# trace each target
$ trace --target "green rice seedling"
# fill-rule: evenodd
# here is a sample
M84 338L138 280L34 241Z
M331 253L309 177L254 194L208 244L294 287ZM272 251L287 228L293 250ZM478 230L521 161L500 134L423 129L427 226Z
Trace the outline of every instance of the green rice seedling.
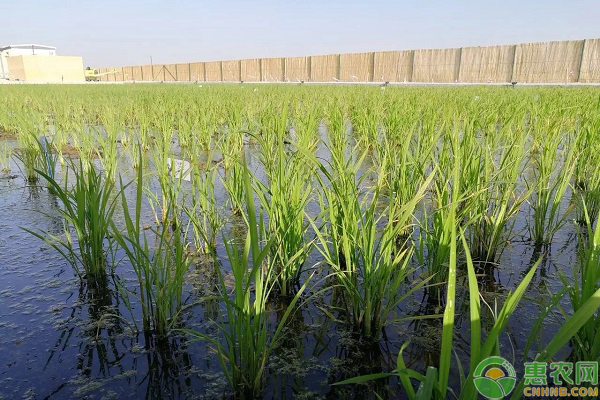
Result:
M289 296L299 284L303 266L310 251L311 243L304 240L310 223L305 219L305 208L310 198L312 190L311 179L312 168L307 163L305 155L309 150L305 149L287 153L285 149L285 132L284 125L270 134L276 138L275 148L271 148L262 138L256 137L261 147L261 157L268 179L268 186L256 180L257 188L256 192L269 220L268 233L275 239L270 251L277 271L276 276L279 292L283 296Z
M433 173L419 189L414 198L396 210L397 203L393 201L381 215L378 209L379 189L375 189L374 193L361 195L355 186L353 173L358 169L354 166L349 166L345 170L332 168L337 172L336 176L321 164L320 171L328 182L321 180L325 198L320 201L325 217L330 222L319 229L313 221L312 224L320 244L319 249L326 263L331 266L338 281L344 291L346 312L354 329L369 338L378 338L392 311L404 298L423 286L425 282L416 284L404 294L400 294L400 287L411 272L408 263L412 250L407 248L396 252L396 237L410 223L413 212L433 178Z
M500 355L499 338L506 328L508 321L517 308L541 261L541 259L533 266L514 291L508 295L499 313L494 315L495 321L484 340L482 335L481 318L481 304L477 278L465 236L463 231L461 237L466 256L468 274L470 309L470 332L469 375L461 374L461 391L453 395L460 399L471 399L477 397L473 377L475 367L487 357ZM398 355L397 368L390 373L384 373L352 378L336 384L362 383L372 380L397 375L409 399L445 399L448 391L448 376L453 349L452 345L455 293L449 289L442 334L442 350L439 367L429 366L425 376L407 368L402 357L402 352L408 344L403 345ZM540 362L549 362L560 349L587 326L597 329L597 323L593 318L600 305L600 288L589 292L589 297L581 302L579 307L566 321L547 346L534 359ZM524 380L522 380L512 396L513 400L519 398L523 392ZM416 393L411 379L421 383ZM448 289L452 288L452 282L455 278L451 272ZM454 255L451 262L457 263ZM456 247L451 251L456 255ZM460 365L459 370L464 371Z
M150 113L146 109L146 107L142 107L144 108L139 112L135 114L135 121L137 128L137 137L138 143L141 147L143 153L147 151L150 147L150 130L152 126L152 119Z
M121 191L121 200L125 224L125 231L121 232L112 223L112 232L115 240L124 251L137 277L139 289L139 300L142 306L143 328L145 333L153 333L160 337L164 337L176 325L179 315L183 308L182 297L184 278L191 264L188 254L185 234L179 225L173 229L170 225L163 224L149 232L144 232L141 223L141 216L143 193L143 165L138 170L136 185L136 202L133 217L130 212L125 193ZM149 246L148 235L153 235L155 240L154 247ZM121 187L124 187L122 180L120 180Z
M305 282L285 309L282 317L271 332L268 312L266 307L269 294L273 288L273 271L268 255L274 238L262 243L261 239L265 232L262 216L256 217L253 194L248 170L244 169L244 177L248 231L243 251L239 250L235 244L225 241L228 259L232 269L234 285L230 295L230 289L226 286L224 276L220 272L220 288L222 301L225 305L226 321L218 324L222 340L215 339L197 331L185 330L192 336L200 340L208 341L215 348L223 371L236 399L252 399L260 396L264 382L264 375L269 357L281 339L284 326L295 308L310 279Z
M589 218L592 223L597 220L600 213L600 171L596 170L592 172L587 184L583 187L581 186L574 188L573 195L575 199L576 213L576 219L579 224L586 224L586 211L588 214Z
M97 142L96 136L99 130L88 121L83 120L73 124L73 132L71 133L70 140L72 143L74 148L78 151L78 156L81 159L85 169L90 164L91 160L98 156L98 149L96 148ZM61 165L64 165L64 157L61 160Z
M600 287L600 231L597 221L594 226L584 204L584 212L587 223L587 235L581 235L581 241L587 237L587 242L582 247L580 257L580 261L575 267L573 272L575 276L571 284L568 278L563 275L561 278L565 287L569 288L569 294L573 311L576 312L581 309L587 301L591 299ZM600 313L596 313L584 325L573 338L572 343L575 360L600 361Z
M46 167L45 157L42 153L42 148L38 138L40 129L38 116L19 115L19 119L20 127L18 137L19 149L15 152L15 156L23 164L25 177L29 183L34 183L38 181L38 177L35 171L37 169L44 170Z
M99 157L107 178L113 180L116 178L117 162L117 140L119 132L124 132L125 126L124 115L116 110L111 108L107 108L103 110L101 125L99 129L104 130L97 133L97 137L99 142L99 146L101 150Z
M54 179L56 174L56 168L58 160L58 154L54 151L54 147L53 143L50 143L46 137L40 137L38 140L38 144L40 148L40 155L43 159L41 163L43 167L43 171L49 176ZM48 189L52 192L54 192L54 187L50 184L48 184Z
M273 176L275 173L271 170L278 167L278 165L281 161L280 149L282 152L284 145L289 143L288 132L288 111L285 106L282 110L273 110L269 109L262 114L260 124L261 134L251 137L260 144L261 153L260 158L268 176Z
M69 187L68 178L62 187L53 177L40 170L35 171L45 179L62 204L62 209L58 210L64 221L64 239L46 232L35 232L29 229L24 230L43 240L60 253L71 265L80 278L84 278L91 282L103 282L106 278L106 269L108 262L108 255L113 249L113 241L110 229L117 199L113 195L115 188L112 181L104 179L101 174L97 172L93 165L84 168L80 160L79 166L72 165L71 169L74 173L75 181L73 187ZM77 240L75 244L71 232L74 231Z
M178 104L178 113L176 117L177 125L177 137L179 145L183 151L189 149L192 143L196 122L196 118L194 114L186 109L184 104Z
M160 194L149 193L150 197L154 200L151 204L154 212L157 225L164 224L178 224L178 215L176 211L183 179L186 173L182 168L179 172L174 167L173 155L171 151L173 134L173 126L174 122L168 110L164 110L155 116L158 129L154 145L150 149L160 188ZM157 211L155 204L158 206L160 211Z
M356 161L350 159L346 160L343 155L332 151L331 170L327 172L329 184L324 179L319 179L322 190L319 194L319 202L324 221L329 222L329 229L327 235L331 241L332 250L334 258L334 264L340 266L341 269L346 269L347 264L358 265L358 260L347 260L347 256L355 257L355 253L343 248L344 237L358 237L359 226L355 223L351 223L357 210L353 210L351 206L361 206L347 200L360 198L358 191L366 175L357 178L366 153L358 157ZM315 161L321 171L325 168L321 163ZM355 154L356 148L352 152Z
M221 151L223 158L224 177L223 184L229 196L231 209L233 214L241 214L245 202L244 185L244 167L239 160L245 159L245 153L244 144L246 133L244 130L244 122L242 109L240 104L234 103L230 105L231 109L225 117L226 125L224 134L217 146Z
M335 384L335 385L364 383L376 379L398 376L408 398L418 400L435 399L439 400L447 398L445 394L450 389L441 385L439 379L439 370L434 366L428 366L426 376L407 368L401 354L408 344L404 343L398 355L397 368L391 372L355 377ZM486 358L485 354L498 355L497 346L497 338L505 328L506 322L517 307L530 280L536 268L532 268L516 290L509 296L497 317L496 322L482 346L480 341L475 340L471 347L479 350L479 355L475 357L471 356L471 372L463 379L460 393L454 393L455 398L468 400L476 397L473 378L474 365ZM591 318L600 306L600 289L598 289L565 323L554 336L547 346L535 357L535 362L550 362L555 356ZM512 392L511 400L516 400L522 397L525 381L524 377ZM471 325L479 326L478 314L479 306L477 302L471 305ZM470 286L471 295L477 295L476 283ZM411 379L421 383L415 393ZM473 267L471 270L469 280L476 280ZM480 334L480 330L474 334ZM474 335L472 326L472 336Z
M306 151L313 155L320 141L318 133L320 122L320 116L318 110L314 104L309 106L306 106L294 115L294 142L297 147Z
M348 134L348 127L344 110L337 104L333 104L328 111L327 120L327 136L328 142L327 146L333 157L343 161L347 150L349 141Z
M379 179L387 189L389 198L395 202L398 210L413 199L426 178L427 162L431 157L432 147L425 146L423 141L417 135L413 136L412 132L402 134L400 121L390 117L386 121L383 137L379 144L375 147L378 154L377 158L380 162ZM404 231L399 232L398 242L404 242L410 236L414 223L407 224ZM418 153L418 158L414 155Z
M536 334L543 322L553 309L557 309L564 319L559 330L544 348L538 351L533 361L547 363L555 360L555 355L569 343L572 350L570 359L577 361L595 361L600 362L600 272L599 252L600 248L600 232L597 221L594 230L584 206L587 224L587 242L583 246L578 265L574 269L574 278L571 283L564 275L560 275L564 285L563 289L554 295L548 308L540 316L527 343L532 342L532 335ZM566 292L568 292L573 310L573 314L570 317L560 305L561 300ZM523 378L513 393L522 393L526 382ZM512 399L519 398L513 394Z
M215 187L218 175L218 166L212 166L213 152L209 151L205 166L201 168L200 163L197 157L198 151L191 152L192 168L191 177L194 190L192 193L192 206L184 208L193 229L195 246L197 250L203 253L212 255L216 254L217 246L217 240L220 229L224 226L225 220L222 216L215 195Z
M475 157L479 162L477 176L473 179L474 185L466 192L472 195L465 201L468 212L464 219L468 221L472 255L475 260L493 264L500 256L507 243L505 238L509 238L516 216L519 212L523 203L528 200L533 189L520 191L520 178L526 166L526 135L517 133L507 144L497 143L493 136L485 136L481 142L481 157Z
M358 377L349 379L335 384L363 383L372 380L397 375L409 399L446 399L449 389L449 376L453 350L454 322L456 295L455 291L457 258L457 250L456 241L453 241L451 247L446 307L444 313L439 366L429 366L426 375L422 375L406 367L402 354L408 343L403 345L398 355L397 367L393 372ZM469 287L471 335L470 348L470 373L467 377L463 377L460 393L452 393L456 398L465 399L471 399L476 397L475 388L473 384L473 371L480 361L490 356L499 354L499 338L506 328L509 318L514 313L534 275L539 262L533 266L514 292L509 295L500 311L495 317L495 322L484 341L482 336L481 321L480 296L477 279L463 231L461 237L467 258L467 263ZM458 228L452 212L450 216L453 220L452 237L456 238ZM421 382L419 388L416 392L411 379ZM459 370L463 371L462 365Z
M222 182L229 196L232 212L234 214L241 214L244 204L244 194L243 171L245 167L241 164L240 160L245 158L245 152L243 142L243 136L238 133L230 133L227 137L220 141L221 145L220 148L223 155L224 178Z
M574 195L576 207L577 221L583 225L587 224L584 209L588 214L591 222L594 223L597 219L600 212L600 170L596 167L600 161L600 138L598 134L600 123L590 123L582 127L578 132L575 144L578 155L574 173L575 178Z
M353 134L367 147L374 147L379 141L380 122L381 118L380 112L381 108L373 104L362 104L358 103L352 110L350 114L350 118L352 125Z
M209 151L211 147L213 140L213 136L215 132L217 123L216 122L212 111L206 108L200 107L198 111L197 119L195 125L198 132L197 133L196 138L201 149L205 151Z
M466 195L461 192L461 181L462 177L460 173L462 162L458 134L454 132L444 139L445 143L438 160L439 171L434 184L434 192L433 196L434 210L429 212L425 208L423 217L420 223L419 239L419 248L417 254L417 261L428 268L428 274L436 284L448 280L449 266L452 255L452 249L455 244L456 236L453 232L454 224L460 221L459 207L462 203ZM435 291L440 302L441 302L440 293ZM439 290L439 286L434 286L435 290Z
M61 153L63 146L67 146L69 137L80 123L84 120L84 117L75 113L71 108L74 107L70 104L66 105L65 104L57 103L55 108L52 113L53 117L54 117L50 123L53 125L53 143L58 153L61 160L61 165L65 165Z
M557 131L558 127L550 127L550 132L557 133L534 137L535 149L539 152L534 157L533 161L534 167L533 171L534 183L528 183L529 189L535 187L530 206L533 210L532 222L529 228L532 241L538 246L550 244L555 233L563 226L572 208L570 205L563 213L560 208L563 197L570 185L570 181L573 175L576 164L575 154L571 136L561 134Z

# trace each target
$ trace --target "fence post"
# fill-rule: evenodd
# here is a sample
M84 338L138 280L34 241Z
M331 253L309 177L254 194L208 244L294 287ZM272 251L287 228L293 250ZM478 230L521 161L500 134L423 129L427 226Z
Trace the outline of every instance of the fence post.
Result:
M188 81L190 82L192 81L191 68L191 63L188 63Z
M374 81L375 67L375 52L371 52L370 59L370 64L371 62L369 76L368 78L370 83Z
M415 50L412 50L411 59L411 63L410 78L410 82L414 82L414 78L415 60Z
M204 62L202 63L203 67L203 81L206 82L207 78L206 66L206 62Z
M220 68L220 81L223 82L224 82L223 69L223 61L221 61L219 62Z
M587 43L587 39L584 39L583 42L580 58L579 66L577 76L577 78L576 82L580 83L582 65L583 63L583 59L585 51L586 43Z
M462 58L462 53L463 47L459 48L458 61L457 68L455 74L455 80L456 84L458 82L460 77L460 73Z
M282 68L283 82L287 82L287 60L284 56L282 59Z
M242 60L239 60L238 63L238 72L239 72L238 76L240 81L242 81Z
M341 54L338 54L337 57L337 80L338 82L341 81Z
M513 63L511 73L510 83L514 82L514 78L516 63L516 57L517 45L513 45Z
M263 80L262 62L262 58L259 58L259 81L262 82Z
M312 56L308 56L307 68L308 72L308 81L311 81L312 83Z

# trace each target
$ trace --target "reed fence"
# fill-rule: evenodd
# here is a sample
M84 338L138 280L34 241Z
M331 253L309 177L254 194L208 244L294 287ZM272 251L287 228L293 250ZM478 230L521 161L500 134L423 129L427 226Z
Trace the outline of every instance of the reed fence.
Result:
M102 76L102 81L219 82L404 82L427 83L577 83L600 83L600 39L586 39L584 40L560 41L479 47L469 47L446 49L430 49L322 55L299 57L252 59L237 60L99 68L99 72L110 72Z

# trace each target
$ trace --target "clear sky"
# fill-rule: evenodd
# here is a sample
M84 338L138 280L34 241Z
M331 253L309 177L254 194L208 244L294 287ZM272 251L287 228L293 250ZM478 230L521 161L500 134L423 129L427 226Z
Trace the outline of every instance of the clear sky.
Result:
M311 55L336 53L503 44L555 40L600 38L600 0L567 0L443 1L439 0L387 1L322 0L286 1L218 1L148 0L144 1L86 0L75 1L55 0L0 0L0 45L37 43L56 46L59 55L79 55L84 57L84 64L91 66L120 66L149 64L151 55L155 64L267 57Z

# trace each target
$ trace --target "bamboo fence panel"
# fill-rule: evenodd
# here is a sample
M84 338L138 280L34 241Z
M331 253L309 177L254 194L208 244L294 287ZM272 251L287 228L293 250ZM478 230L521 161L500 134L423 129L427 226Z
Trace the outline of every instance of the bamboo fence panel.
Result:
M477 47L466 47L461 50L459 82L482 83L487 83L510 82L512 77L512 71L514 62L515 46L509 45L501 46Z
M563 83L576 82L578 75L583 47L583 40L578 41L569 41L519 44L516 48L514 70L512 80L517 82L528 83Z
M458 77L458 73L460 53L460 49L455 48L451 49L437 49L415 50L414 57L412 82L434 83L455 82Z
M184 64L175 64L177 81L184 81L189 82L190 80L190 65L191 64L188 63Z
M169 64L164 66L164 81L168 82L177 81L177 77L176 64Z
M131 81L135 80L134 79L135 74L135 70L139 68L140 67L131 66L127 68L126 75L126 80Z
M111 73L108 75L109 79L109 81L117 81L118 73L118 68L116 67L110 67L109 69Z
M160 65L154 64L152 67L152 74L153 72L152 80L155 81L160 81L160 82L164 81L165 77L164 65Z
M141 73L140 66L132 66L130 67L129 76L129 80L133 81L138 80L140 79L138 79L141 75Z
M249 82L258 82L261 80L261 76L260 63L259 59L247 59L241 61L241 80Z
M240 60L232 60L230 61L222 61L223 77L223 81L228 82L238 82L241 80L240 73Z
M399 51L377 52L374 54L373 81L378 82L411 82L412 71L413 51L409 50L407 51Z
M149 65L143 65L141 68L143 81L153 81L153 74L152 70L153 66Z
M122 67L122 71L123 77L122 75L122 80L125 81L131 80L131 67Z
M335 54L336 55L328 55L312 56L311 65L311 75L310 80L314 82L332 82L338 80L339 64L339 55Z
M116 81L120 81L121 82L125 81L124 67L117 67Z
M373 53L354 53L352 54L344 54L340 55L340 80L348 82L367 82L372 81L373 65Z
M310 80L309 69L309 57L289 57L285 59L285 81L291 82L295 82L306 81Z
M268 58L266 59L262 59L261 63L262 81L269 82L280 82L284 81L284 70L283 72L284 63L283 65L284 59L282 58Z
M219 61L215 61L213 62L207 62L205 63L206 75L206 81L209 82L219 82L222 80L221 71L221 62Z
M131 79L134 81L142 81L142 67L140 66L134 66L136 67L132 67L132 74Z
M460 49L436 49L324 55L305 57L254 59L227 61L201 62L186 64L153 65L96 68L100 72L110 72L100 77L100 81L184 81L233 82L237 81L258 82L302 81L325 82L340 81L353 82L451 82L494 83L514 81L524 83L600 83L600 38L587 40L537 43L482 47L467 47Z
M101 81L106 81L107 79L106 75L102 75L106 70L106 68L93 68L91 69L96 70L99 75L98 80Z
M586 83L600 83L600 39L587 39L585 42L581 59L581 63L579 77L579 82Z
M195 63L191 63L190 66L190 80L194 82L202 82L204 81L205 71L205 63L201 62L197 62Z

